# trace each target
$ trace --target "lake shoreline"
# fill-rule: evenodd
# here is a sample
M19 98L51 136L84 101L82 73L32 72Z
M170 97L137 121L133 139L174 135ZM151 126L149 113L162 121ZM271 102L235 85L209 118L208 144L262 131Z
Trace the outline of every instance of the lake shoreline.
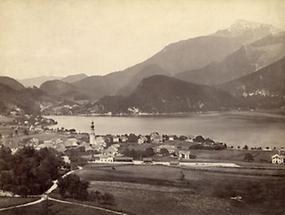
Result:
M58 124L50 127L56 129L56 128L75 129L79 132L86 133L90 133L90 125L93 120L95 124L95 134L100 135L113 134L120 135L133 133L135 134L148 135L153 132L157 132L161 134L176 135L201 135L229 145L242 146L246 145L256 147L280 147L285 145L283 141L285 138L285 116L278 114L280 112L234 111L227 112L193 113L185 115L136 116L92 116L88 115L64 116L55 115L46 117L56 120Z

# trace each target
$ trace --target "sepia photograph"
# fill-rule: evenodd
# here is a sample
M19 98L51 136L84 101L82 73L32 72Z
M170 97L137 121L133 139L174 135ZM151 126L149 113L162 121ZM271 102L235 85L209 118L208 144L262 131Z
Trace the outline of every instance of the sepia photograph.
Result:
M0 0L0 215L285 215L285 0L71 0Z

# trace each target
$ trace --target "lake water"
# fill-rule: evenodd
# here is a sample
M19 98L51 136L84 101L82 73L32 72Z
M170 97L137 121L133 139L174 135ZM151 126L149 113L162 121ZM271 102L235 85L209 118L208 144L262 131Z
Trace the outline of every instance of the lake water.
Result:
M196 136L201 134L205 137L209 137L217 141L225 142L229 145L238 146L242 146L246 145L260 147L258 146L264 147L268 146L285 147L285 116L276 114L253 112L227 112L223 113L192 114L181 116L144 116L124 117L102 116L48 116L54 119L59 123L55 127L74 128L80 132L89 132L91 121L95 121L95 134L124 134L128 133L143 134L149 134L154 131L157 131L162 134L192 135Z

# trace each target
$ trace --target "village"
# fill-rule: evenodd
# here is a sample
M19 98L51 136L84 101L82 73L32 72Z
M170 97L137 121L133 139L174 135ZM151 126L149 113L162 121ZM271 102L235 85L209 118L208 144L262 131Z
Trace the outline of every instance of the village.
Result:
M22 115L18 113L18 117L13 116L13 120L1 120L1 127L0 143L11 148L13 154L20 148L26 146L31 146L38 150L44 148L51 148L65 155L71 155L78 158L87 163L127 163L142 164L146 163L150 164L176 165L183 164L195 163L196 166L216 163L219 166L224 165L226 166L235 161L228 156L222 158L218 158L213 155L223 152L230 154L233 151L244 155L244 161L261 163L284 164L285 160L285 149L282 147L278 148L260 147L236 146L238 147L229 146L225 143L217 142L209 138L205 138L200 135L196 136L192 135L170 135L160 134L157 132L153 132L148 135L138 135L133 133L121 135L115 135L111 134L105 135L99 135L95 133L96 128L92 120L89 133L78 133L75 129L55 128L50 128L57 123L53 120L38 116ZM266 155L256 160L252 154L256 153ZM200 156L201 152L204 154L210 153L210 156Z
M108 211L112 214L127 214L119 211L127 211L138 215L150 204L154 214L159 214L160 208L142 199L151 199L154 195L160 202L173 201L180 195L185 199L200 196L209 198L208 202L214 201L219 204L225 202L231 206L223 206L223 210L239 211L242 204L244 211L253 210L256 201L260 205L268 198L279 201L282 191L277 187L282 187L285 168L284 164L285 152L284 148L252 147L246 145L234 147L201 135L177 135L161 134L155 131L145 135L132 133L116 135L112 134L102 135L96 133L96 123L90 120L89 132L79 132L74 129L68 129L58 126L55 120L40 116L16 114L15 116L1 116L1 122L0 126L1 134L0 139L1 149L3 153L11 151L11 156L20 157L23 153L31 151L36 156L38 154L54 156L61 160L58 164L58 178L54 177L46 187L47 191L39 195L24 196L20 191L15 192L5 189L5 183L0 191L0 211L18 210L12 205L17 204L28 215L33 208L38 211L47 210L43 205L50 204L54 211L63 203L71 206L60 209L64 211L76 207L77 201L84 199L80 208L86 208L93 207L91 214L99 208L100 212ZM81 198L72 198L61 195L58 180L71 179L88 184ZM33 173L37 168L45 168L49 172L48 168L53 168L53 161L49 160L47 165L34 166L35 169L27 172ZM259 188L265 191L256 197ZM274 189L269 198L267 189ZM169 192L174 195L161 195L161 192ZM183 214L184 207L180 205L178 210ZM2 175L6 176L10 171L5 170ZM23 161L23 166L31 164ZM4 182L9 185L11 180ZM265 183L260 180L265 177ZM167 210L172 210L170 204ZM132 201L133 207L128 203ZM33 182L26 185L32 186ZM186 204L192 205L191 201ZM22 176L17 174L17 178Z

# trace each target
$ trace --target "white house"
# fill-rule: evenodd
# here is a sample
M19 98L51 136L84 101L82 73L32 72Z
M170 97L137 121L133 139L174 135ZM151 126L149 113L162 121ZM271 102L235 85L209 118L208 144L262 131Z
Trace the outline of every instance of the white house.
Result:
M68 138L64 143L65 147L68 148L77 147L78 145L77 139L75 138Z
M112 156L101 155L99 158L99 162L104 163L110 163L114 162L114 157Z
M190 155L191 155L190 151L181 150L180 152L179 150L179 159L188 159L186 160L190 159Z
M113 157L118 154L118 150L120 146L119 144L114 144L112 145L106 149L104 150L103 155L108 156L113 156Z
M140 145L146 142L147 142L147 138L144 136L140 135L137 140L137 143Z
M271 157L272 159L272 163L275 164L283 164L285 159L285 156L283 155L276 154Z
M161 135L157 132L152 132L150 135L150 139L152 143L162 143L163 141L162 135Z
M99 136L95 138L95 141L97 145L102 145L100 146L106 147L106 143L104 138L101 136Z
M112 142L115 143L119 143L119 137L117 136L113 136L112 138Z
M120 138L119 138L122 143L126 143L128 140L128 139L125 135L121 135Z

